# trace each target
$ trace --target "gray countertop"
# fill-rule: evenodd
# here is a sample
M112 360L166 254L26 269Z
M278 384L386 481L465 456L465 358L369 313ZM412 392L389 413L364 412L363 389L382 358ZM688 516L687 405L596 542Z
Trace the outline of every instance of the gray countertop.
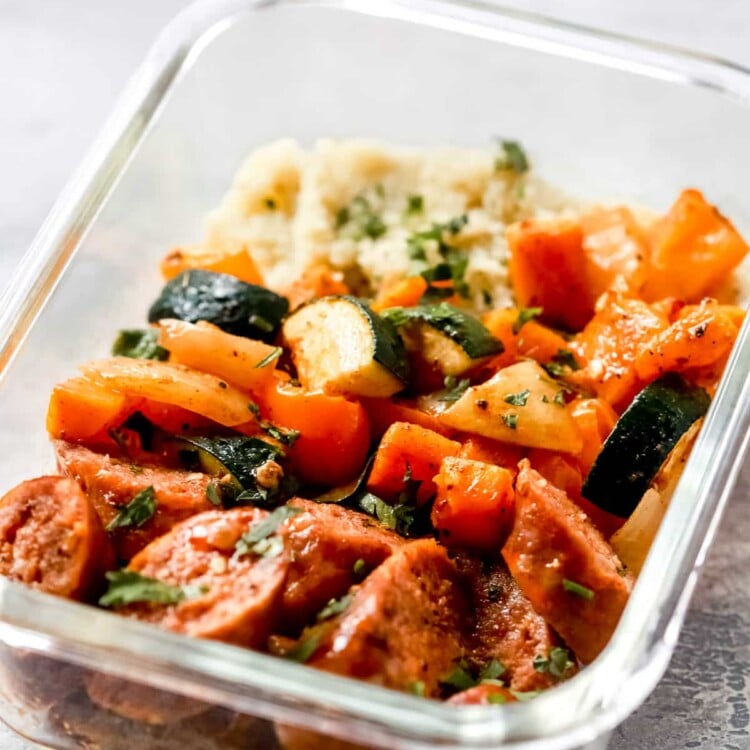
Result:
M127 4L93 0L0 0L0 203L0 290L25 250L70 173L101 126L119 91L160 27L185 4L185 0L131 0ZM750 465L745 466L704 569L669 671L647 702L615 732L610 750L638 750L650 746L666 750L689 748L736 750L750 748L750 545L750 503L746 502L750 484ZM750 67L750 4L745 0L728 0L710 4L704 0L628 0L569 0L563 5L553 0L518 0L504 4L594 26L673 43L724 56ZM0 725L0 748L18 750L30 747Z

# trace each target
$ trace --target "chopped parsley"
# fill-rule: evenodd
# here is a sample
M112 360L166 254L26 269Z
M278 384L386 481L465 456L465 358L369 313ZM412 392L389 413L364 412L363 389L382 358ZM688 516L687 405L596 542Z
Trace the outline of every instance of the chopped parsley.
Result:
M99 599L99 605L103 607L120 607L139 602L148 602L166 605L177 604L183 601L196 598L207 592L208 588L204 586L191 585L175 586L124 568L123 570L106 572L106 577L109 583L108 591Z
M446 392L439 397L438 401L449 403L453 403L459 400L470 386L470 380L466 378L458 380L455 376L449 375L444 378L444 384Z
M146 329L126 329L120 331L112 346L112 355L140 359L149 359L163 361L168 358L169 352L158 344L159 331L156 327Z
M579 370L580 366L572 352L565 349L560 349L557 354L552 360L562 365L569 368L573 371Z
M311 657L317 649L320 644L320 639L318 633L313 633L304 637L291 649L283 656L287 659L301 663L306 663Z
M570 659L570 653L567 649L559 647L555 647L550 650L548 657L539 655L535 657L532 664L535 670L542 673L548 673L557 678L561 678L571 669L575 666L574 662Z
M454 688L460 692L475 687L477 683L476 678L470 673L468 664L462 660L450 673L440 680L443 685Z
M357 576L361 576L365 572L366 568L366 563L364 559L358 558L355 562L352 569L354 574Z
M378 519L384 526L402 535L407 535L415 519L415 509L413 505L401 503L396 505L390 505L372 493L366 493L359 501L359 507L367 514Z
M408 688L409 692L419 697L425 697L425 683L422 681L414 681L408 684Z
M424 199L422 195L412 194L407 197L406 215L417 215L423 213L424 209Z
M591 589L573 580L565 578L563 580L563 586L564 590L582 598L588 601L592 601L595 597L595 592Z
M240 557L251 554L261 556L277 556L283 549L278 544L269 540L284 522L302 512L301 509L288 505L284 505L277 508L266 516L263 520L256 524L237 541L235 548L235 557Z
M466 660L462 658L449 674L440 680L441 684L459 691L467 690L483 683L502 685L498 678L507 671L505 667L498 659L493 659L478 669L476 665L472 665Z
M517 317L512 326L512 332L514 335L518 335L525 324L538 317L543 313L543 307L531 307L529 308L523 308L519 309Z
M117 528L129 527L131 526L140 527L150 520L156 511L157 505L154 487L149 486L136 494L128 504L124 506L106 527L106 531L111 531Z
M531 393L529 389L525 389L517 393L508 394L504 397L504 401L509 404L516 406L525 406Z
M502 415L502 419L507 427L513 430L517 429L518 419L518 415L514 413L507 413Z
M553 398L554 403L561 406L565 406L564 390L560 388L555 394Z
M292 447L300 436L300 432L298 430L282 427L262 418L260 407L255 403L250 401L247 407L256 419L260 428L268 435L284 445L290 447Z
M351 594L347 594L338 599L331 599L327 604L317 615L317 621L322 622L342 613L347 609L351 602L352 598Z
M489 704L497 704L502 705L508 702L506 696L501 693L488 693L486 697Z
M479 675L480 682L491 680L496 680L505 673L506 669L502 662L496 659L493 659L481 669Z
M349 205L340 209L336 215L335 226L341 232L347 233L353 240L358 241L366 238L377 239L386 233L387 228L383 221L368 198L363 195L359 195L354 198ZM382 198L382 185L379 191L375 190Z
M263 358L257 362L254 366L254 368L263 368L275 361L282 355L283 351L282 347L274 347L273 351Z
M523 174L529 170L530 164L526 154L520 143L514 140L500 140L499 144L502 152L495 160L495 169L498 171L509 171L518 175Z
M465 275L469 260L467 251L450 245L445 240L445 235L457 235L468 222L468 214L463 214L443 223L434 223L430 229L415 233L406 240L414 274L422 276L428 284L428 289L423 297L422 302L432 302L452 296L454 293L466 298L469 296L469 287L465 280ZM427 253L428 245L436 244L441 261L430 267ZM446 282L451 281L451 287L435 286L435 282Z

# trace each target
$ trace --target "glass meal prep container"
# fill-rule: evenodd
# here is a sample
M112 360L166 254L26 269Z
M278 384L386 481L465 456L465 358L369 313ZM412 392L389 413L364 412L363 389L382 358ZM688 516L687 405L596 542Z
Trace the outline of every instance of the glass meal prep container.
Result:
M750 229L747 177L750 172L750 73L718 61L586 31L473 3L383 0L294 1L208 0L192 5L167 28L128 87L102 135L50 214L0 306L0 455L4 489L52 468L52 453L43 427L47 398L54 383L74 373L75 364L106 353L114 331L133 322L159 288L157 262L170 245L199 237L201 218L218 201L244 156L254 147L286 135L308 144L318 137L367 135L403 144L482 146L496 136L519 138L528 149L540 174L572 193L592 200L620 200L664 209L683 186L698 186L747 234ZM618 628L602 656L570 681L527 702L503 706L449 706L364 684L226 644L188 639L0 579L0 717L20 734L55 748L269 748L276 748L272 722L313 730L309 748L340 748L336 737L369 748L605 748L611 730L645 699L667 666L701 564L738 471L750 425L750 335L745 324L684 475ZM138 703L177 715L193 700L199 709L184 719L161 725L120 718L88 702L81 679L92 672L110 675Z

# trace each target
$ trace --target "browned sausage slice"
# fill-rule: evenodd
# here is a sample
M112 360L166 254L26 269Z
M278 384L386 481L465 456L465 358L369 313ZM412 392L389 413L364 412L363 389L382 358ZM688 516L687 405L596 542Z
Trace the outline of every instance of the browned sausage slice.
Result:
M425 696L434 697L440 695L440 684L453 670L463 656L462 627L468 618L468 603L461 587L460 575L444 549L431 540L420 540L404 544L370 574L360 586L353 590L351 603L338 618L309 663L324 670L355 677L387 687L409 690L415 682L423 683Z
M466 577L474 606L476 619L474 630L470 639L472 660L480 664L487 664L494 660L498 661L506 668L501 679L513 689L519 691L530 691L544 689L560 681L554 675L534 669L535 657L547 658L553 647L560 646L560 642L543 617L536 612L506 567L502 562L485 562L467 555L460 555L455 562ZM572 676L576 670L572 668L566 672L565 677Z
M352 585L404 544L403 539L368 516L333 504L324 504L295 498L290 504L304 511L286 523L280 531L290 555L290 569L283 597L283 631L289 633L299 632L332 598L338 598L347 592ZM355 564L362 567L362 573L354 572Z
M547 481L524 460L521 464L516 483L516 514L513 528L502 552L512 574L536 611L543 616L562 637L582 662L589 663L598 655L607 643L629 598L633 582L612 549L582 511L561 491Z
M0 499L0 574L56 595L81 600L85 600L97 594L101 587L105 572L113 563L113 557L107 536L99 518L81 489L74 481L61 477L43 477L21 483Z
M206 497L206 490L210 477L204 474L153 466L137 465L90 450L86 447L62 441L54 441L60 471L78 482L89 497L105 527L115 518L121 508L125 506L140 492L153 486L158 508L150 520L138 528L131 527L115 529L110 536L121 560L128 560L150 542L167 532L177 523L197 513L214 508Z
M238 508L225 511L210 511L196 515L178 524L167 534L151 543L133 558L127 569L174 586L191 585L198 595L175 604L137 603L121 608L120 612L180 633L258 648L264 646L276 620L283 585L287 575L288 557L282 548L277 556L236 555L236 545L242 536L269 514L256 508Z

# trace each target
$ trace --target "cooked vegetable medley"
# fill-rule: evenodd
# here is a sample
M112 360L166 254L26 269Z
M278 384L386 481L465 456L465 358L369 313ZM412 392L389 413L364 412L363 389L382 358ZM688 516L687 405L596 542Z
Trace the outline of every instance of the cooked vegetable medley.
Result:
M61 474L23 482L0 501L0 574L38 588L181 633L261 650L323 670L453 704L500 704L528 698L573 676L603 650L616 627L707 409L744 317L726 289L749 248L730 222L696 190L687 190L659 217L622 206L539 212L523 198L534 185L528 158L519 144L505 140L489 159L479 202L451 216L434 192L416 193L427 167L393 161L368 182L361 166L335 172L348 198L327 202L319 242L354 251L319 253L290 277L248 231L244 241L217 236L220 214L205 245L168 252L161 269L167 282L148 309L134 312L133 329L113 333L113 357L89 362L51 393L47 422ZM284 227L304 199L278 181L248 207L248 212ZM134 709L92 681L89 698L129 717ZM405 267L374 269L372 253L387 245L386 260L400 246ZM482 289L476 252L502 269ZM222 211L240 204L236 186ZM294 731L286 727L285 742L295 748Z

